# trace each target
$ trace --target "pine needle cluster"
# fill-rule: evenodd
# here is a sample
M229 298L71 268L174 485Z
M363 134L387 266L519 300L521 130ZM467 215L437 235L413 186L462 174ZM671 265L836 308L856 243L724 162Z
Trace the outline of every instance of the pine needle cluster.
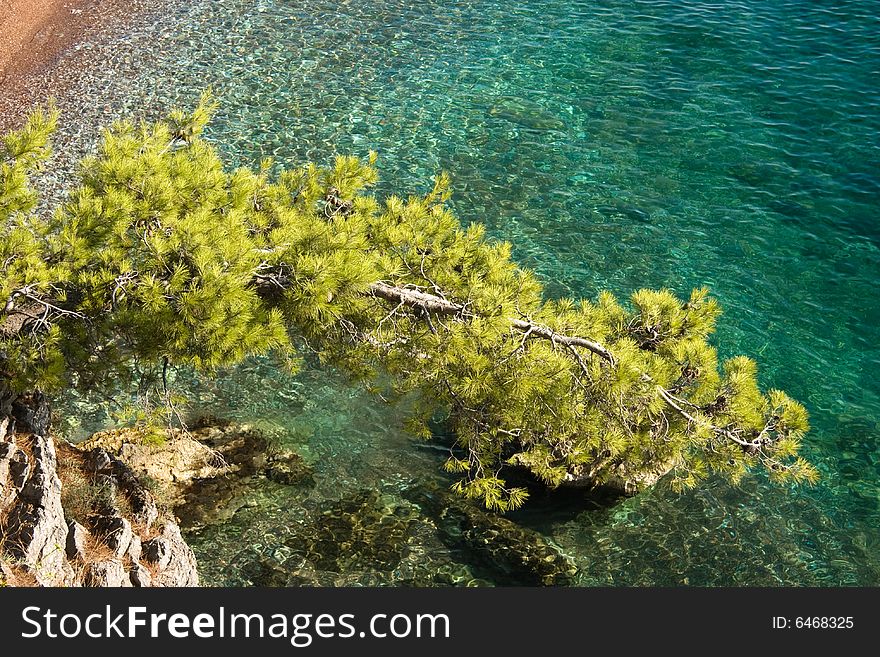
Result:
M273 353L291 369L305 350L365 381L392 380L394 394L418 394L422 404L407 425L417 435L430 438L429 423L441 413L460 447L445 466L460 477L455 490L496 510L514 509L526 500L526 490L506 484L505 469L522 467L547 484L614 485L634 492L669 471L676 488L694 487L714 471L736 482L753 467L764 467L779 481L815 481L817 471L797 454L808 425L806 409L779 390L760 391L755 362L742 356L721 363L709 340L721 309L705 288L682 300L669 290L637 290L625 303L605 291L594 299L548 299L536 275L511 260L511 244L487 238L482 224L463 226L448 206L451 181L442 173L426 196L376 198L375 153L365 160L339 156L329 168L312 165L278 171L268 160L257 169L226 169L216 151L201 135L216 104L207 93L193 113L176 112L156 124L118 122L106 131L96 154L83 160L79 183L50 217L39 215L28 175L46 159L56 112L36 112L22 129L5 137L0 156L0 375L12 390L56 390L65 386L158 385L167 397L167 369L185 365L209 372L255 354Z

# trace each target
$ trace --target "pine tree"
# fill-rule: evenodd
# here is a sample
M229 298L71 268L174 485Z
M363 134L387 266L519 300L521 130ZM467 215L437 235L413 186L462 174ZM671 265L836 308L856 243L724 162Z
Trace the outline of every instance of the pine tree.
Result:
M216 105L207 93L192 114L177 111L157 124L118 122L106 131L96 154L83 160L79 184L49 217L38 213L28 174L46 160L56 112L36 112L22 129L4 137L0 175L0 321L0 382L10 391L127 387L164 394L164 409L175 409L166 375L169 368L189 366L208 372L255 354L275 354L283 366L295 368L300 354L310 352L371 386L394 382L383 394L416 394L421 402L407 426L414 434L430 438L430 420L441 414L461 448L445 465L460 477L455 490L496 510L516 508L528 493L505 482L505 468L522 467L547 484L613 485L634 492L670 470L676 488L693 487L714 471L736 482L751 468L762 466L778 481L814 481L818 473L797 454L808 425L806 409L779 390L760 391L754 361L741 356L721 363L709 341L721 308L704 288L681 300L668 290L637 290L625 304L606 291L593 300L548 299L535 275L511 260L511 244L487 238L482 224L462 225L448 207L450 181L443 173L426 196L377 198L375 160L340 156L331 167L305 166L273 174L273 162L229 171L201 134Z

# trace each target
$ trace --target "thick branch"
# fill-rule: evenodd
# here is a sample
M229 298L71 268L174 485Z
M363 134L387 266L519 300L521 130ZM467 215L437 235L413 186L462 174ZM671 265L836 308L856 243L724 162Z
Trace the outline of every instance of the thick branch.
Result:
M532 336L550 340L555 344L566 347L582 347L595 354L612 364L615 362L613 355L604 347L595 341L575 336L568 336L557 333L548 327L539 325L523 320L517 319L513 319L510 324L518 330L526 332L530 331Z
M389 285L383 282L378 282L371 285L369 289L372 295L397 304L401 304L430 313L463 317L467 316L466 307L435 295L412 289ZM585 338L560 334L545 326L521 319L510 319L511 326L516 329L525 333L527 338L542 338L567 348L579 347L584 348L612 364L615 362L613 355L599 343Z
M369 290L372 295L383 299L392 303L405 305L409 307L436 314L454 316L466 316L465 306L454 303L435 295L408 288L389 285L383 282L376 282L371 285Z

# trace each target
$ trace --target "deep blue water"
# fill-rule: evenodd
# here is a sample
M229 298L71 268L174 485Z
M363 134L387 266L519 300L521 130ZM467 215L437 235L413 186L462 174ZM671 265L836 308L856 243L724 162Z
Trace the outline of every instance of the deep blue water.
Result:
M285 165L378 150L383 192L424 192L437 170L448 170L454 179L454 206L462 220L485 222L493 235L513 242L515 259L539 273L551 295L592 296L605 287L624 297L640 287L671 287L682 295L707 284L726 309L715 340L723 357L743 353L759 360L763 385L784 388L808 407L813 427L804 450L823 475L815 488L779 488L758 473L736 488L716 480L680 496L663 485L614 507L600 509L581 496L559 495L536 500L512 518L544 534L577 562L579 584L670 585L880 585L880 219L880 2L514 1L194 0L118 43L92 87L114 112L128 115L191 102L210 83L223 103L210 135L233 165L272 156ZM273 427L315 464L319 486L302 500L266 483L230 521L190 533L210 583L251 584L255 559L314 583L405 582L414 569L447 571L451 582L493 583L459 555L444 550L401 489L437 481L443 453L418 445L397 426L395 409L383 407L333 373L314 368L287 380L265 362L253 362L199 389L198 407ZM334 500L378 489L380 514L406 508L414 514L397 567L356 559L323 571L296 550L299 533Z

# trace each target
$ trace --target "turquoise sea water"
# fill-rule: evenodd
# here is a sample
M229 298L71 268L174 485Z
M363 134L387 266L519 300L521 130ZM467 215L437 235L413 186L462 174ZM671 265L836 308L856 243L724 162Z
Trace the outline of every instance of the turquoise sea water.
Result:
M779 488L758 473L736 488L716 480L680 496L664 485L608 509L579 494L555 494L534 500L511 519L544 535L575 561L582 585L880 585L880 242L880 1L567 1L312 0L194 0L120 42L97 87L100 100L128 115L191 101L209 83L223 102L210 134L232 163L252 163L269 155L286 164L378 150L383 192L423 192L440 169L453 174L455 209L464 221L484 221L493 235L513 242L515 259L538 272L552 295L592 296L605 287L624 297L639 287L670 287L681 294L707 284L725 307L716 340L723 357L743 353L759 360L763 385L784 388L809 408L813 427L804 450L823 475L816 488ZM397 426L397 414L331 372L312 367L294 379L283 378L266 362L254 361L213 382L194 384L197 409L272 425L316 467L317 488L299 493L268 483L253 486L230 520L188 533L210 584L289 583L515 583L437 538L431 519L406 490L449 484L440 471L444 452L418 443ZM344 555L318 560L303 545L315 528L353 501L373 510ZM389 544L378 557L370 539Z

